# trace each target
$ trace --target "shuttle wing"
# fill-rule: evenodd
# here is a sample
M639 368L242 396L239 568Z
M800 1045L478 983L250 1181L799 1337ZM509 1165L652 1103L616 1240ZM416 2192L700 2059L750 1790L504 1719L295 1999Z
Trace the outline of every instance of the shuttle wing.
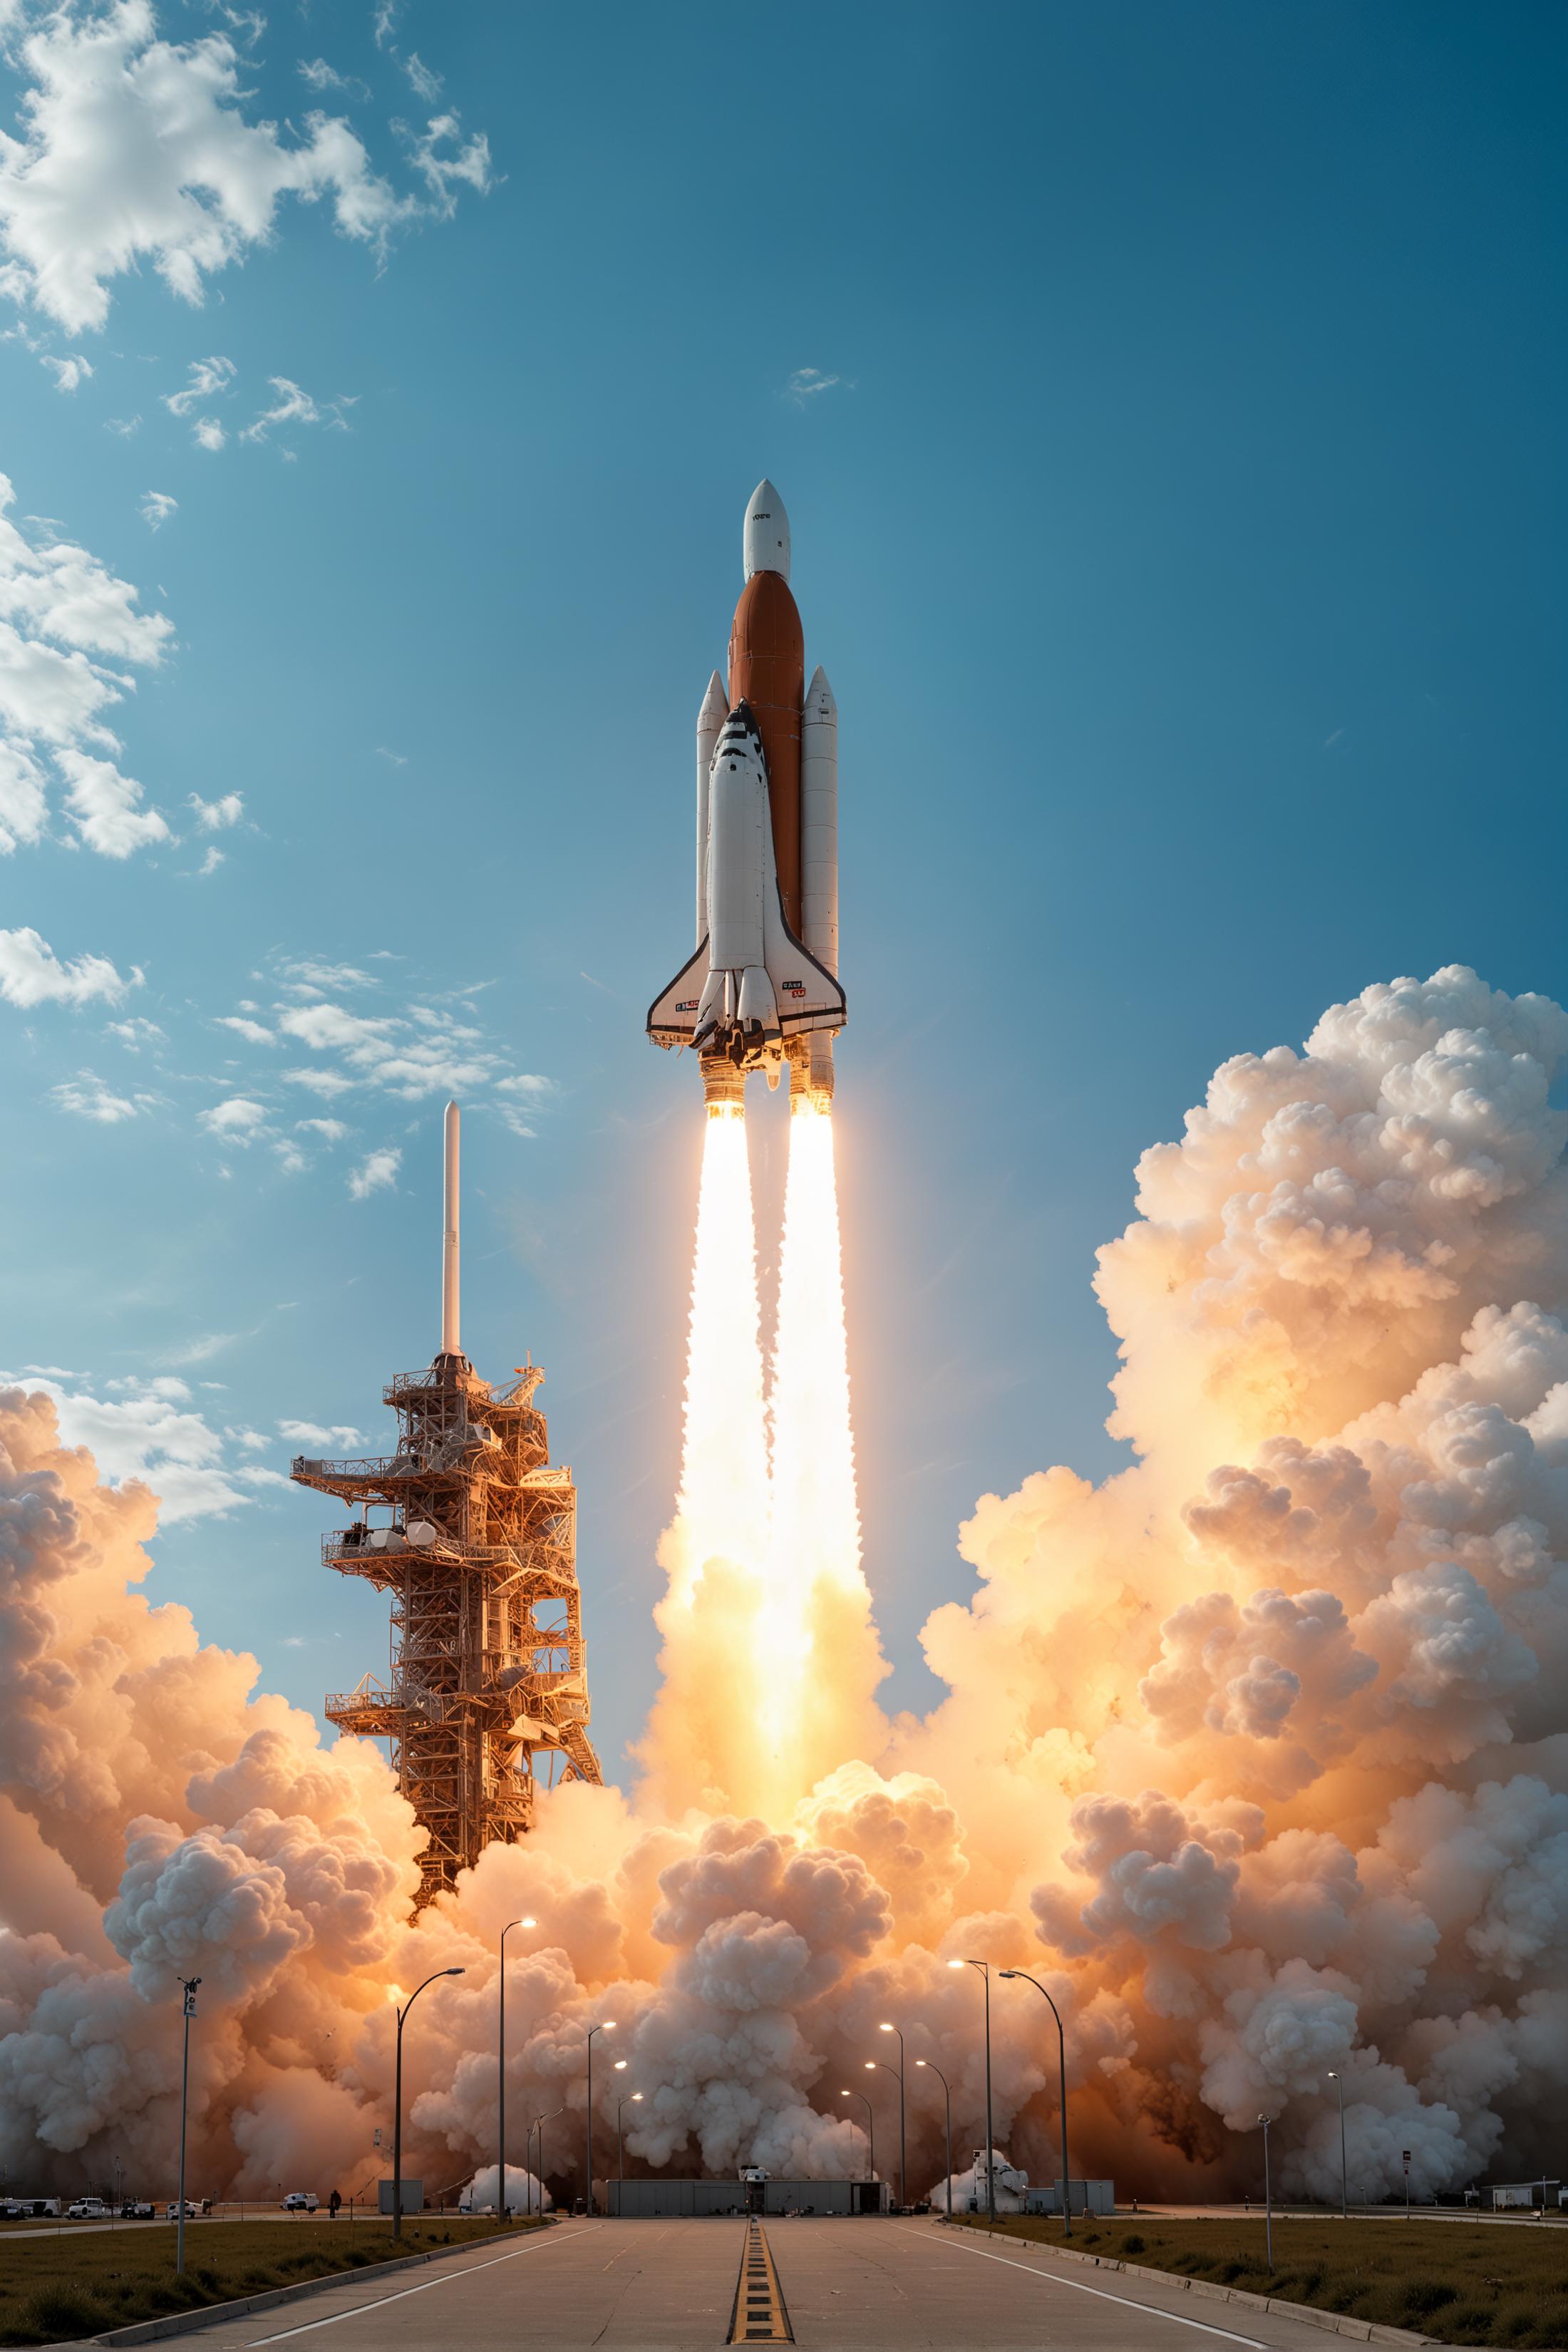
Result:
M774 886L773 908L764 918L766 970L773 986L782 1033L786 1035L817 1030L837 1030L846 1024L846 998L840 983L808 950L790 929L783 914L782 898Z
M706 936L694 954L649 1009L646 1024L647 1034L656 1044L666 1048L689 1044L695 1030L699 1005L709 964L709 942Z

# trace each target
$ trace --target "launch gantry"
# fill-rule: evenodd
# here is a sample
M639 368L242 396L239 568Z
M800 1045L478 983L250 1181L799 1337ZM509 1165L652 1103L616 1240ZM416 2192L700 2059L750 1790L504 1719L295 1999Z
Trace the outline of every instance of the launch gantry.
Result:
M504 1388L479 1379L459 1345L458 1312L458 1107L447 1107L442 1348L427 1370L395 1377L383 1393L399 1423L395 1454L347 1461L295 1458L290 1474L300 1484L340 1497L354 1514L351 1526L322 1538L323 1564L367 1580L392 1597L392 1665L385 1684L367 1675L354 1691L327 1696L326 1716L343 1731L389 1739L398 1783L427 1834L417 1906L424 1906L492 1841L513 1842L532 1826L538 1785L573 1778L599 1783L602 1770L587 1733L590 1710L575 1562L575 1490L569 1468L550 1465L546 1422L532 1400L544 1373L530 1363Z

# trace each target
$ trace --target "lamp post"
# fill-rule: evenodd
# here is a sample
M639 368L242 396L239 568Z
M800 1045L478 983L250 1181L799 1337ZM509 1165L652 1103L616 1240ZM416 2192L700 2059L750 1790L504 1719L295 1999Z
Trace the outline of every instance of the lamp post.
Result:
M624 2179L624 2144L622 2122L625 2104L642 2102L644 2095L640 2091L623 2095L617 2099L617 2187Z
M920 2057L916 2062L917 2069L925 2069L933 2073L943 2085L946 2119L945 2141L946 2145L946 2189L945 2193L946 2217L951 2221L952 2151L951 2114L951 2090L945 2074L931 2062Z
M506 2185L506 2109L505 1953L507 1935L515 1927L531 1928L537 1924L531 1916L526 1916L506 1923L501 1931L500 1942L498 2045L499 2063L498 2102L499 2179L498 2200L503 2227L510 2218Z
M184 2241L186 2190L186 2133L188 2093L189 2024L195 2012L195 1996L201 1979L181 1980L184 2001L184 2048L182 2075L182 2099L176 2229L176 2273L183 2275L184 2268Z
M441 1978L460 1976L466 1970L459 1967L434 1972L419 1985L397 2011L395 2079L394 2167L394 2200L393 2237L400 2240L403 2214L401 2157L403 2035L405 2022L415 2000L426 1986Z
M868 2109L868 2170L874 2183L876 2177L874 2141L874 2112L871 2102L868 2095L847 2088L842 2090L840 2095L845 2098L859 2098Z
M1065 2069L1065 2032L1060 2015L1054 2000L1043 1984L1026 1972L1015 1969L999 1972L1005 1979L1021 1979L1031 1983L1047 2000L1058 2026L1058 2037L1060 2115L1063 2176L1064 2236L1069 2240L1071 2235L1070 2198L1070 2179L1068 2171L1067 2090Z
M1266 2216L1266 2248L1268 2267L1271 2275L1274 2267L1272 2257L1271 2198L1268 2138L1270 2118L1260 2114L1258 2121L1263 2131L1264 2145Z
M900 2057L898 2073L900 2090L900 2210L907 2207L905 2079L906 2051L902 2031L894 2024L884 2022L879 2027L880 2032L897 2034L900 2042Z
M985 1987L984 2008L984 2049L986 2139L985 2159L988 2227L994 2231L995 2219L991 2049L989 2005L990 1964L985 1960L954 1959L948 1962L949 1969L959 1969L966 1966L974 1968L982 1974Z
M1340 2133L1342 2147L1342 2218L1348 2219L1348 2165L1347 2161L1342 2075L1335 2070L1330 2070L1328 2078L1335 2083L1339 2099Z
M866 2071L885 2071L898 2079L898 2071L885 2062L865 2061ZM903 2202L903 2183L900 2165L900 2175L899 2184L898 2210L901 2210Z
M563 2108L536 2117L530 2126L525 2145L525 2158L527 2147L531 2145L534 2132L538 2131L539 2142L537 2164L537 2176L540 2190L540 2213L542 2221L542 2200L544 2190L542 2147L542 2135L544 2123L555 2119L566 2111Z
M592 2042L597 2032L615 2030L615 2021L604 2021L589 2028L586 2037L586 2063L587 2095L585 2123L585 2185L584 2211L590 2217L593 2210L592 2174Z

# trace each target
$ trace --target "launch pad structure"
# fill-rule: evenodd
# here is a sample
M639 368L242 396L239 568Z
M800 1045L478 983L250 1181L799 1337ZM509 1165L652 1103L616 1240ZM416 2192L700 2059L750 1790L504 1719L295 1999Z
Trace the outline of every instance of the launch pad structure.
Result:
M427 1370L395 1377L383 1394L399 1424L394 1454L360 1460L294 1459L290 1475L298 1484L340 1498L354 1515L349 1527L322 1538L322 1564L364 1580L392 1598L392 1661L385 1683L366 1675L353 1691L328 1695L324 1712L342 1731L389 1740L398 1784L427 1834L416 1907L423 1907L491 1842L514 1842L534 1824L538 1788L573 1778L600 1783L603 1774L588 1734L590 1710L575 1556L576 1494L570 1469L550 1464L546 1420L533 1402L544 1372L528 1363L508 1386L493 1386L477 1374L459 1344L458 1108L448 1103L445 1118L445 1211L441 1349Z

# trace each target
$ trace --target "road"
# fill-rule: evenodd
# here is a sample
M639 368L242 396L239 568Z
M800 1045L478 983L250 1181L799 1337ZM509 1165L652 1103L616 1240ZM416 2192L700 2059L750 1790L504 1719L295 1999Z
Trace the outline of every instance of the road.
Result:
M1182 2288L1098 2271L1013 2243L992 2249L980 2235L931 2223L868 2218L779 2220L766 2224L767 2247L794 2342L819 2352L1323 2352L1323 2332L1289 2317L1192 2296ZM276 2347L284 2352L435 2352L458 2343L468 2352L710 2352L728 2340L748 2231L741 2220L611 2221L568 2221L500 2252L495 2243L380 2281L362 2277L304 2300L202 2330L193 2342L201 2352Z

